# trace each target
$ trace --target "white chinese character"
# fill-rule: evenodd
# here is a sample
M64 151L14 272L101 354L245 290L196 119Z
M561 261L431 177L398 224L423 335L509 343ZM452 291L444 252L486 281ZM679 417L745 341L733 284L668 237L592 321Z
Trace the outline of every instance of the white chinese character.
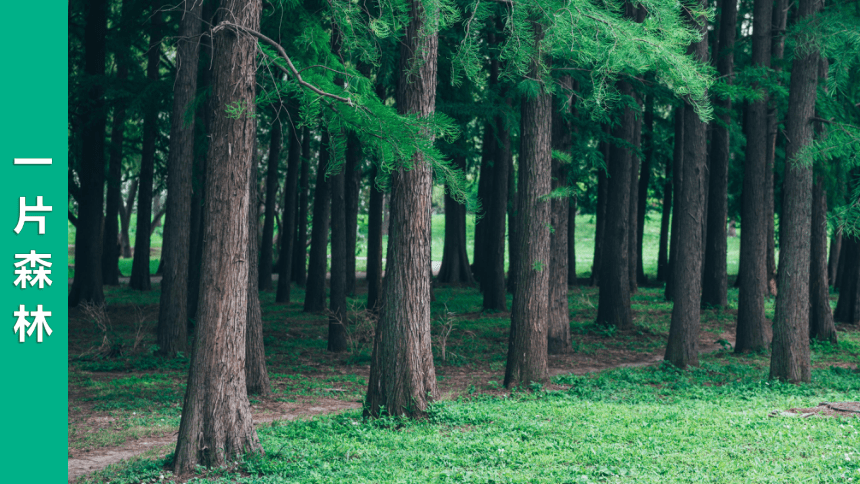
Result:
M25 305L20 305L18 311L14 311L12 314L18 318L14 327L14 332L19 334L19 342L24 344L25 338L25 332L27 328L30 324L25 318L31 314L25 310Z
M43 343L43 327L48 336L52 335L52 331L45 318L53 314L49 311L43 311L43 305L38 305L36 311L31 312L31 315L36 317L27 332L27 336L31 336L35 328L38 329L37 334L37 343Z
M51 258L51 254L37 254L34 249L28 254L15 254L15 259L22 259L14 264L16 268L15 272L18 276L14 282L14 286L19 286L23 289L26 288L26 283L29 282L31 287L39 283L39 289L43 289L45 284L52 285L52 281L48 276L52 271L45 269L52 266L52 263L45 260ZM34 270L27 269L28 263L30 268L34 268L38 265L39 267ZM35 277L29 277L34 273Z
M18 234L22 229L25 222L38 222L39 226L39 234L41 235L45 234L45 217L35 215L33 216L27 215L27 211L42 212L52 212L52 206L43 206L43 196L37 196L37 201L35 206L26 206L25 197L19 197L19 218L18 223L14 231Z

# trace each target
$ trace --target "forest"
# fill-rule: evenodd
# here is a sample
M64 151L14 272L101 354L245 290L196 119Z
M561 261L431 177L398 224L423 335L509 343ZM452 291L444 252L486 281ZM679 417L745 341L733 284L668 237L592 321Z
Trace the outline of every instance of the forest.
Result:
M393 0L385 3L344 0L69 0L68 20L69 421L69 482L315 482L860 482L860 150L860 0Z

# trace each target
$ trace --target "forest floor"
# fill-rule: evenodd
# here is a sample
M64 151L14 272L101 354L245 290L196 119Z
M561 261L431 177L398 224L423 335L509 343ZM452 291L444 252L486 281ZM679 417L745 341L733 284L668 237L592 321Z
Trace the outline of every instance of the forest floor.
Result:
M92 482L142 482L127 463L113 465L129 459L133 462L153 462L174 451L189 363L184 354L170 360L156 356L154 332L160 293L156 283L152 292L141 293L124 286L106 288L107 304L101 326L96 313L73 309L70 315L69 370L69 481ZM356 299L351 300L350 350L342 354L326 353L327 315L302 313L303 289L293 288L291 304L275 304L273 292L261 293L267 361L273 392L267 397L251 396L252 411L257 425L360 410L367 384L373 323L363 309L363 288L360 282ZM482 313L480 293L473 287L437 287L432 305L433 350L442 404L480 397L507 398L515 395L502 387L510 322L508 313ZM579 376L610 369L647 367L660 369L671 317L671 304L664 300L662 287L642 287L632 297L635 327L627 332L596 325L597 288L576 286L569 291L572 338L571 353L548 357L552 382L541 390L562 394L576 390ZM699 344L704 359L719 365L747 365L758 370L766 369L767 355L733 355L736 308L722 310L703 310ZM855 368L860 356L860 328L839 325L840 347L817 344L813 347L814 368ZM781 411L819 404L806 401L773 409ZM730 306L738 302L736 289L730 295ZM768 317L772 317L772 298L768 303ZM723 383L697 382L704 387ZM130 471L129 480L120 479Z

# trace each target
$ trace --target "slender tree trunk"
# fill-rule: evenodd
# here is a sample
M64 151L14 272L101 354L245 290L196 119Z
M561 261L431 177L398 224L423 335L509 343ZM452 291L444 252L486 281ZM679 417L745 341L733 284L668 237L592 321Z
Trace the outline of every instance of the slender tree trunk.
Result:
M430 279L427 272L430 256L430 235L431 172L421 153L411 159L411 169L399 168L392 173L391 214L387 269L372 357L365 413L377 417L384 413L396 416L424 417L429 402L439 397L431 345L430 318ZM438 6L427 10L419 0L410 0L410 18L400 49L401 68L397 94L398 113L427 117L435 111L438 39L434 26L439 17Z
M504 264L505 260L505 242L506 216L509 203L509 181L512 156L510 133L503 116L497 116L495 122L498 138L498 143L495 150L491 203L488 210L486 273L485 281L483 285L483 308L488 311L507 311L505 276Z
M296 237L297 185L299 177L300 165L304 164L301 156L302 148L302 138L299 129L295 126L298 119L297 106L291 105L288 108L289 117L287 126L288 154L288 165L284 188L284 196L280 242L280 252L278 260L279 274L276 297L276 302L283 303L290 303L291 276L295 259L292 252L301 250L305 248L296 244Z
M647 208L648 188L650 183L654 152L653 140L654 122L654 103L653 94L648 94L645 99L644 128L641 145L644 156L641 165L638 188L637 217L636 270L636 277L638 282L643 284L647 283L647 278L644 272L643 255L643 249L645 222Z
M204 252L198 325L174 460L174 472L180 476L192 473L197 465L220 466L246 453L262 452L253 422L246 390L245 363L249 276L249 189L255 134L255 72L256 38L221 29L213 38L212 95L213 116L208 154ZM223 0L221 14L237 24L255 30L259 28L261 4L257 1ZM223 107L238 102L248 108L240 118L229 118Z
M600 265L600 285L597 322L602 325L615 327L620 330L632 328L632 320L630 303L629 260L629 236L632 157L632 153L625 146L612 144L610 148L608 178L605 232L599 244L604 247ZM632 143L634 136L635 112L630 106L625 106L619 114L619 123L612 133L615 138ZM632 87L627 81L619 81L618 86L621 95L632 96Z
M799 48L792 64L789 98L789 110L786 121L787 150L783 187L783 206L781 219L779 289L776 301L770 377L795 383L810 381L809 319L810 301L809 289L812 206L812 168L798 162L798 152L812 141L813 133L811 120L815 115L815 106L819 65L819 54L816 48ZM799 0L797 19L803 21L814 18L820 6L819 0Z
M607 175L611 162L610 153L610 147L608 143L603 143L601 150L606 166L606 170L599 168L597 171L597 196L595 233L594 250L590 285L595 286L600 286L601 270L603 259L603 248L604 236L606 228L607 205L609 182Z
M482 207L481 217L476 218L474 232L474 243L472 272L482 288L484 287L484 257L487 245L485 238L487 225L486 218L488 208L491 203L490 198L492 191L494 154L496 142L493 124L490 120L484 124L484 132L482 140L482 152L478 188L478 197Z
M810 269L810 302L809 335L811 339L817 339L821 341L829 341L833 344L837 344L837 335L830 305L829 292L827 258L827 193L824 187L824 177L818 175L813 188L812 203L812 215Z
M764 300L768 282L767 271L767 200L766 180L769 175L766 165L767 137L767 98L748 104L746 125L747 141L743 183L741 249L741 264L739 272L739 293L736 352L743 352L768 347L767 323L764 312ZM771 0L756 0L754 6L753 43L752 63L756 66L769 67L771 52Z
M247 316L245 347L245 370L246 388L248 394L268 395L270 391L270 382L266 366L261 307L259 299L258 234L257 228L259 219L257 197L257 182L256 178L258 159L255 148L252 158L249 182L249 192L248 217L248 277Z
M708 225L705 246L705 254L702 304L714 307L727 307L728 276L727 271L727 243L726 226L728 207L727 191L730 142L729 129L731 118L732 102L730 98L716 97L714 101L718 111L719 122L713 123L709 162L709 180L707 221ZM717 55L717 67L719 74L730 85L733 80L735 31L737 22L737 2L733 0L721 0L720 28L718 44L720 49Z
M367 268L367 309L374 312L378 311L378 303L381 297L382 273L382 215L383 194L376 186L377 168L374 164L372 171L370 186L370 199L368 211Z
M635 151L631 153L631 169L628 175L631 178L630 183L630 188L628 218L627 246L629 251L628 258L628 281L631 294L638 290L637 278L638 246L638 206L639 194L638 195L639 184L640 158ZM641 145L641 131L642 123L641 118L637 115L634 119L631 143L636 149L640 149ZM636 100L637 104L641 106L638 96L634 91L633 96Z
M663 197L661 223L658 253L657 276L657 280L662 282L667 280L667 273L669 269L669 264L668 249L670 236L669 231L671 216L673 187L672 172L672 160L666 160L665 165L665 180L663 188Z
M346 220L345 179L347 175L342 168L338 173L330 177L329 181L331 196L331 268L329 317L327 351L332 352L342 352L347 349L346 328L348 321L346 302Z
M550 218L551 222L549 272L549 287L548 354L564 354L571 350L570 320L568 298L568 228L570 204L568 198L552 198ZM572 104L572 79L568 76L564 76L558 81L565 97L556 97L552 112L552 148L570 155L572 147L571 125L565 115L571 112ZM551 159L551 187L553 191L568 186L569 165L563 164L556 158Z
M829 249L828 268L828 277L829 285L833 285L835 288L839 269L839 261L842 254L841 248L842 242L842 235L841 230L836 229L832 235Z
M550 244L550 202L545 198L551 191L551 162L552 100L551 95L541 86L541 91L532 98L521 100L521 138L519 174L518 227L519 258L517 268L517 281L512 306L508 353L504 384L506 388L533 383L543 383L548 379L547 358L548 312L549 308ZM542 50L543 26L535 22L533 26L536 42L529 75L533 79L539 79Z
M361 160L362 152L361 145L358 138L352 132L348 135L345 170L346 176L345 180L346 248L346 295L355 295L356 277L356 256L359 200L362 166Z
M136 199L139 179L135 178L130 184L127 198L120 210L120 234L121 258L132 258L132 251L129 234L130 230L130 219Z
M185 115L192 108L197 89L199 50L198 36L200 35L202 2L185 2L181 23L177 51L177 68L171 117L171 130L168 157L168 185L166 205L167 212L162 252L162 259L166 267L162 275L157 336L157 341L160 353L171 356L180 351L187 352L188 301L189 275L191 201L195 140L195 117Z
M136 290L147 291L151 289L150 272L150 237L152 222L152 200L153 180L159 108L160 101L156 99L149 99L144 109L143 132L140 175L138 191L137 218L137 229L135 239L135 248L129 287ZM150 85L154 85L159 79L159 70L161 47L161 42L163 38L161 0L154 0L151 21L149 45L147 57L147 78Z
M104 85L95 81L86 91L86 106L82 109L83 131L82 136L81 165L78 173L81 184L78 202L78 219L75 240L75 274L68 300L70 307L86 302L99 304L104 301L101 261L102 257L102 234L104 191L104 134L106 126L106 114L104 110ZM107 2L103 0L93 0L87 4L84 38L84 73L93 79L105 75L105 40L107 28Z
M442 261L437 280L441 283L455 283L474 284L474 280L467 256L465 234L466 236L465 221L466 214L465 207L451 197L447 189L444 196L445 222L445 229ZM464 171L466 162L465 156L455 156L453 161L456 166Z
M282 125L279 118L279 109L275 109L275 117L271 127L271 134L267 170L264 220L259 265L259 291L270 291L272 287L272 273L273 265L275 208L278 188L278 176L280 161L280 155L282 139Z
M684 151L684 113L685 107L682 105L675 109L674 129L673 166L673 180L672 178L674 198L672 210L669 261L668 269L666 275L665 298L670 301L673 300L674 280L674 271L675 263L679 241L678 238L679 231L678 224L680 217L675 215L681 214L680 199L680 195L684 172L683 173Z
M306 291L304 306L304 312L320 312L325 309L327 262L327 251L330 215L330 182L326 177L330 155L329 150L329 132L324 129L319 152L319 160L314 198L313 219Z
M307 231L308 221L309 176L310 160L310 145L311 133L309 129L305 127L302 137L302 159L300 171L297 216L296 237L293 253L293 270L292 279L299 287L305 287L307 280L307 243L308 235Z

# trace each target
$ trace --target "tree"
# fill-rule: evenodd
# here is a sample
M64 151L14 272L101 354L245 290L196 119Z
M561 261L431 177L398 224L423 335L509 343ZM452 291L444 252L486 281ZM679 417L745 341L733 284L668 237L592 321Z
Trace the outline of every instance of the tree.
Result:
M683 104L674 109L674 138L672 168L672 192L674 197L671 212L675 215L681 213L679 197L683 180L684 146L684 108ZM673 300L674 280L674 269L679 241L678 236L679 232L678 223L680 217L672 216L671 221L670 249L666 277L665 296L666 300Z
M186 2L183 7L177 50L177 70L174 90L169 151L167 165L168 170L166 212L162 257L166 267L162 277L157 336L157 341L160 353L172 356L179 351L186 352L188 317L187 311L189 280L191 201L195 135L195 120L192 109L197 89L197 82L202 2Z
M80 193L78 199L78 219L75 240L75 275L69 295L69 305L73 307L85 302L99 304L104 301L101 261L102 253L102 239L101 232L104 195L104 135L106 124L104 108L104 88L101 83L91 82L86 92L86 101L81 118L83 122L81 164L78 174L80 181ZM93 0L87 4L84 38L84 74L92 79L105 74L105 39L107 28L107 2L103 0Z
M551 223L549 268L548 345L548 354L565 354L571 347L569 306L568 301L568 228L570 204L567 196L561 197L555 196L551 202ZM572 79L568 76L563 76L558 83L564 94L563 98L556 96L555 106L552 107L551 134L552 149L570 155L572 147L571 124L568 118L572 110ZM553 156L551 163L552 191L568 188L569 163L563 163Z
M702 261L703 245L702 222L704 214L706 188L705 184L706 158L706 125L692 105L687 104L684 109L684 130L683 181L677 197L683 209L684 216L678 218L678 248L673 269L674 288L672 317L665 359L677 367L698 366L698 347L702 278ZM708 58L707 23L703 16L697 19L690 14L688 22L702 33L702 39L690 45L690 53L698 62L706 63ZM703 0L700 5L705 8L706 4Z
M302 158L302 141L301 130L297 127L298 117L296 107L288 104L287 114L288 167L284 187L284 196L280 241L280 251L278 260L279 274L276 296L276 302L283 303L290 302L290 294L293 264L295 259L293 253L305 249L296 245L297 213L298 196L297 189L299 178L300 165L304 164Z
M497 145L494 150L494 156L493 180L490 198L491 202L487 210L488 218L486 232L487 248L486 252L484 280L482 284L483 300L483 309L490 311L503 311L507 310L505 275L504 267L505 257L505 234L509 192L509 180L512 161L511 139L509 130L502 115L497 115L494 122L497 133ZM511 109L511 101L508 97L505 104L506 108Z
M327 349L331 352L342 352L347 349L346 328L348 321L346 302L346 215L345 182L346 175L345 170L341 170L332 176L329 181L331 196L331 268L328 340Z
M379 302L381 298L382 272L382 215L383 194L376 185L376 181L379 169L374 165L371 172L370 193L370 198L368 210L367 267L366 275L367 281L367 309L373 312L377 311Z
M767 255L766 176L766 154L768 137L767 128L767 97L748 104L745 125L747 136L746 154L744 164L743 192L741 215L741 264L739 268L739 293L737 331L735 352L743 352L764 348L768 345L767 323L764 313L764 299L767 286L766 261ZM762 68L770 67L771 47L771 0L755 0L753 17L752 65Z
M255 147L253 151L250 174L248 181L249 202L248 207L248 273L247 319L245 343L245 378L247 394L269 395L270 391L270 382L266 366L261 308L259 298L259 269L258 218L257 171L258 161Z
M309 184L310 148L311 132L309 128L305 127L302 135L300 175L299 182L298 205L296 219L296 239L293 252L293 270L292 279L299 287L305 287L307 279L307 241Z
M812 217L810 259L810 278L809 287L810 301L809 334L810 338L837 344L837 336L830 304L827 259L827 192L824 188L824 174L818 173L813 187L812 200Z
M304 307L304 312L319 312L325 310L327 262L327 249L331 206L330 183L326 176L330 157L329 146L329 134L327 129L323 129L322 139L319 152L319 159L314 196L313 220L306 292Z
M272 279L275 211L278 186L278 177L282 136L280 118L280 104L275 110L273 123L270 132L271 133L267 168L264 221L260 253L259 286L261 291L269 291L272 287Z
M151 289L150 272L150 241L152 222L152 198L154 169L156 150L156 140L158 133L159 100L151 97L144 108L143 135L137 210L137 229L135 239L135 248L129 287L136 290L147 291ZM150 19L150 30L146 72L148 81L153 85L158 82L161 51L161 42L163 38L161 0L153 0L153 7Z
M547 326L549 306L550 244L550 204L547 197L551 190L551 162L552 98L540 76L542 65L547 62L546 46L542 45L545 26L533 20L531 25L535 38L528 76L540 83L535 94L521 101L521 125L518 203L519 260L516 268L517 280L512 307L508 355L504 383L505 387L545 382L548 377L547 362Z
M430 334L430 280L427 273L430 255L431 172L422 152L416 152L409 167L400 166L391 173L391 217L389 233L388 262L372 357L365 413L377 417L384 411L389 415L419 417L426 415L428 402L438 397ZM437 5L411 0L407 3L409 10L409 19L400 48L400 75L397 91L397 109L399 114L410 114L424 119L435 111L438 35L435 29L440 15Z
M346 295L355 295L356 277L356 255L359 203L360 188L362 168L362 151L360 142L354 133L349 132L345 157L346 161L344 168L345 174L345 189L344 194L345 198L346 268Z
M702 297L702 304L717 307L727 307L727 244L726 225L728 209L728 175L730 144L729 132L732 104L731 98L716 96L714 102L720 112L718 121L712 124L712 132L708 170L709 176L707 222L707 235L705 246ZM734 57L734 46L737 17L737 2L733 0L722 0L721 7L718 43L719 51L716 55L716 63L719 74L730 86L733 81Z
M606 228L606 221L608 190L608 181L607 172L610 166L609 143L602 142L599 150L603 157L606 168L597 168L597 194L595 234L593 260L590 284L594 286L599 286L600 276L602 268L603 256L603 244Z
M652 167L654 155L654 94L647 94L645 100L644 123L641 144L644 157L641 164L639 177L637 209L636 278L638 283L647 283L647 278L644 273L643 256L643 248L645 221L647 208L648 188L650 184Z
M789 110L786 122L787 149L783 188L784 194L780 233L779 290L775 305L774 333L770 371L770 377L795 383L810 381L809 317L809 295L812 194L812 168L800 160L801 149L811 143L813 136L812 120L815 116L815 106L819 65L819 52L817 46L807 44L815 42L808 34L798 36L792 68L789 95ZM820 7L819 0L800 0L796 17L798 22L806 22L813 19Z
M244 368L245 361L249 262L249 189L255 134L255 71L256 39L232 29L213 29L212 96L213 113L207 168L205 220L205 239L198 325L174 460L174 472L179 475L189 474L197 465L220 466L245 453L262 451L254 426L247 395ZM221 16L240 26L255 30L259 28L261 5L259 1L224 0L221 5ZM239 106L242 110L239 116L228 116L226 106Z
M455 199L450 192L452 188L448 187L444 196L445 226L442 261L437 278L440 283L457 283L474 284L474 280L466 251L466 208ZM466 163L465 156L455 154L453 162L455 166L465 170Z

